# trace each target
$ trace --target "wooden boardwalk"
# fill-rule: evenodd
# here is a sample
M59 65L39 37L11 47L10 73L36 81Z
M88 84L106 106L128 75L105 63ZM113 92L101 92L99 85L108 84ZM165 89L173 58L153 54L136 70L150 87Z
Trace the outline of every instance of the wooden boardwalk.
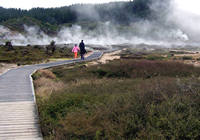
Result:
M55 62L44 64L32 65L10 70L6 73L0 76L0 140L42 140L42 134L40 130L39 120L38 115L37 108L35 100L34 90L31 76L33 72L37 70L56 66L61 65L74 63L79 62L83 62L79 59L74 60L70 60ZM91 60L100 58L104 52L95 52L88 57L87 57L85 61L89 61Z

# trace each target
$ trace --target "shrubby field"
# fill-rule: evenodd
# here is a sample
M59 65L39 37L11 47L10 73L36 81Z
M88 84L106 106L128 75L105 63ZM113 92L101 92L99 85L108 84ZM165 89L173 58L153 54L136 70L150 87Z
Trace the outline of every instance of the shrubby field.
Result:
M91 66L86 66L85 63L68 66L62 66L51 69L40 70L33 75L37 96L37 101L39 109L40 121L43 135L45 139L52 139L56 140L67 139L151 139L191 139L196 140L200 138L200 85L199 87L200 68L192 65L185 64L175 61L163 59L153 59L149 60L149 55L139 60L133 58L116 60L108 63Z
M45 46L40 46L34 45L36 46L15 46L10 50L9 51L8 47L2 46L0 46L0 63L14 63L20 65L32 64L44 62L48 62L50 59L54 58L72 58L73 56L73 55L70 48L61 48L57 47L55 48L55 52L52 52L50 49L47 53L47 50Z

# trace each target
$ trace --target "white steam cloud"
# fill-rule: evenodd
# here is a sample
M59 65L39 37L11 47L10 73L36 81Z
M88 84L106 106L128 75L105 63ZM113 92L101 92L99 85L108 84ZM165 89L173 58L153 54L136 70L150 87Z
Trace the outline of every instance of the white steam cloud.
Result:
M187 35L180 30L171 30L167 31L163 28L157 28L155 24L147 21L142 21L144 22L139 22L132 24L126 32L121 32L118 28L113 26L110 22L107 22L98 26L97 29L90 31L85 31L82 27L78 25L74 25L71 27L64 27L59 31L57 35L53 36L49 36L43 32L36 26L29 27L24 24L24 28L26 33L24 34L13 32L6 28L0 25L0 31L3 35L0 43L3 44L7 40L11 40L14 45L29 45L27 44L36 45L44 45L49 44L53 39L56 43L60 44L64 44L77 43L81 40L85 40L89 44L105 45L128 44L139 44L146 43L144 44L164 45L168 45L179 42L180 43L188 40ZM171 41L171 44L167 42Z
M179 1L181 0L176 0L172 2L173 8L172 12L173 11L170 15L170 20L174 22L174 24L175 24L186 33L189 39L189 42L196 42L200 43L200 37L199 39L200 33L200 8L198 11L195 7L195 5L199 7L200 1L196 0L187 1L185 0ZM183 4L185 5L182 5Z
M77 43L83 39L88 44L106 45L127 44L148 44L168 46L173 45L190 45L188 44L198 45L200 42L200 11L199 14L189 11L191 10L180 9L180 0L172 0L171 7L167 16L159 21L153 21L143 20L133 23L125 29L121 29L122 27L115 26L109 22L99 24L96 29L87 31L78 25L74 25L71 27L64 27L54 36L49 36L43 32L36 26L29 27L24 24L25 33L23 34L11 31L7 28L0 26L0 43L3 44L7 40L11 40L14 45L29 45L27 44L36 45L44 45L49 44L53 39L58 44L64 44ZM92 12L86 10L85 14L90 13L95 13L95 15L99 15L95 11L95 9L92 9ZM158 7L157 3L151 6L156 10L156 7Z

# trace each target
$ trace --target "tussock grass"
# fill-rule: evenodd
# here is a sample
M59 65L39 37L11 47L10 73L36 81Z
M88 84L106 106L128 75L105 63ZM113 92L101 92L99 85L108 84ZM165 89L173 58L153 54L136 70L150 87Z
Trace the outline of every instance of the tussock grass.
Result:
M196 75L196 76L200 74L199 68L197 68L191 65L186 65L182 63L170 61L159 61L139 60L119 60L121 61L112 62L106 65L100 66L96 69L92 70L92 72L96 75L100 77L117 77L136 78L150 78L158 76L177 77L186 77L194 75Z
M156 54L152 55L153 54L149 55L145 58L148 60L164 60L166 58L160 55L154 55Z
M45 69L46 70L39 70L37 74L40 76L45 77L51 79L56 79L56 75L54 74L49 70Z
M34 81L34 85L36 90L36 93L39 93L38 97L46 98L50 97L53 92L56 92L64 88L64 86L63 82L59 81L56 80L56 77L51 71L47 70L39 70L33 77L33 79L38 79Z
M133 60L116 60L108 64L93 66L86 68L78 64L74 68L70 69L64 67L58 67L51 69L56 78L51 78L42 74L35 79L36 89L37 90L37 84L56 82L62 82L63 85L57 90L49 91L48 98L40 96L42 91L37 91L37 98L42 129L45 139L56 139L54 140L66 139L140 139L199 139L200 121L200 97L199 74L200 68L196 68L190 65L166 61L153 61L143 60L139 61ZM40 80L48 79L50 81L37 81L39 77Z
M36 46L27 46L23 47L19 46L14 46L14 50L12 50L8 51L8 48L4 47L5 46L0 46L0 62L9 63L17 63L18 65L22 65L31 64L40 63L46 61L50 58L72 58L72 56L71 49L65 48L56 48L56 49L55 53L50 55L46 53L46 49L44 47Z
M193 60L193 57L191 56L183 56L182 59L185 60Z
M54 92L58 91L64 87L64 84L61 82L52 81L52 80L45 78L41 78L37 80L34 82L38 84L35 84L35 85L37 88L36 92L39 93L41 94L38 96L42 97L47 98Z

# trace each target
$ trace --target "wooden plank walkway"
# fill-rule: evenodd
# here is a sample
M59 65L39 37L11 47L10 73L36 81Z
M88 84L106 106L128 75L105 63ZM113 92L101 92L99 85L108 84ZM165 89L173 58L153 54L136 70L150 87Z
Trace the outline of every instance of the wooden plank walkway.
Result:
M43 140L40 128L38 115L33 86L32 79L31 77L32 73L39 69L47 68L56 66L61 65L74 63L83 61L79 59L74 60L70 60L55 62L44 64L32 65L10 70L6 73L0 76L0 140ZM95 52L85 59L85 61L89 61L100 58L104 52Z

